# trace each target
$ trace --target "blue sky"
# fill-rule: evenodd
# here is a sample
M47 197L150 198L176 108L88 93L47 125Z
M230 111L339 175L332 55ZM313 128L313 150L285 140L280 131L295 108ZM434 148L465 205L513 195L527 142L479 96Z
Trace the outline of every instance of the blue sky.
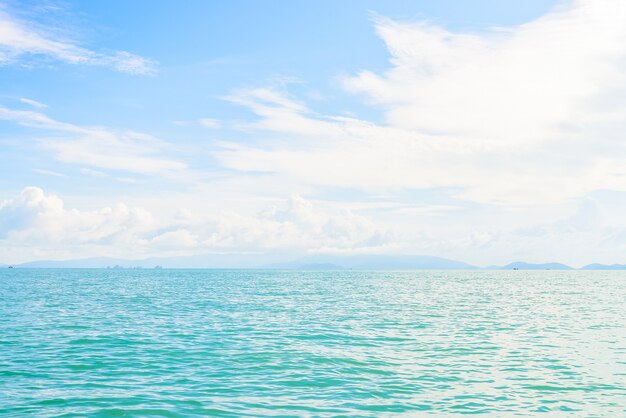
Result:
M619 215L626 209L623 146L626 31L622 27L626 6L617 0L583 1L423 1L217 2L1 2L0 13L0 202L0 262L107 255L133 257L219 253L317 254L390 253L438 255L480 264L512 261L625 262L626 226Z

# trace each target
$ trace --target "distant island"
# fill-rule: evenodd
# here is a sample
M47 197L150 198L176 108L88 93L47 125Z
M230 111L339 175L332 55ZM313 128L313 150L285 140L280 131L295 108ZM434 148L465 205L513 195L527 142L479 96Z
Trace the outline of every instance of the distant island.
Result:
M217 254L195 255L197 256L152 258L133 260L99 257L70 260L51 260L35 261L18 264L0 264L1 268L97 268L124 269L203 268L289 269L298 270L343 270L347 269L360 270L626 270L626 264L603 264L595 263L576 268L557 262L535 264L519 261L503 265L495 265L483 267L445 258L420 255L351 255L347 256L333 255L316 255L281 261L280 257L266 257L260 255Z

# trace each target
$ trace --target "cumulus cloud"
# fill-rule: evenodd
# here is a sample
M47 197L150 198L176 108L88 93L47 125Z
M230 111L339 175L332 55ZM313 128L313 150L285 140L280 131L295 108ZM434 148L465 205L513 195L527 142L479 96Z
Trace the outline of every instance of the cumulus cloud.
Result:
M54 28L43 28L32 22L21 21L0 8L0 65L6 65L36 57L45 57L73 64L78 64L110 67L121 72L140 75L156 75L156 62L125 51L119 51L109 54L96 52L80 46L70 40L62 38Z
M4 201L0 206L0 238L15 245L24 244L34 245L78 245L88 243L108 243L124 241L135 242L135 237L147 232L154 228L154 221L151 214L144 210L137 208L130 208L123 204L119 204L113 207L107 207L94 211L81 211L74 209L66 209L62 200L54 195L46 195L42 189L35 187L26 187L18 197Z
M122 203L100 209L88 211L66 208L62 199L35 187L27 187L17 197L0 202L0 247L5 255L12 254L18 248L26 248L31 253L54 255L67 251L73 257L97 254L123 257L131 253L135 256L195 254L214 251L266 251L271 250L340 252L380 247L387 243L390 234L366 218L347 211L328 211L316 209L314 205L296 194L280 206L269 208L254 216L247 216L231 213L195 214L187 213L177 216L160 218L141 208L130 207Z
M364 71L343 81L347 89L363 96L384 113L386 124L375 124L362 119L315 113L303 103L282 92L260 88L235 92L228 100L249 108L259 116L244 128L271 132L272 141L260 141L256 144L223 143L219 158L227 167L243 171L263 171L298 179L306 184L355 188L371 192L405 189L446 189L452 197L476 202L501 205L537 205L569 201L599 189L626 191L626 144L623 140L626 122L626 4L618 0L581 0L564 3L554 11L534 21L514 27L493 29L484 33L456 33L426 22L404 23L382 18L376 21L377 32L390 52L390 68L383 72Z
M167 143L144 133L129 131L117 131L102 127L85 127L63 122L57 121L40 112L15 110L0 107L0 120L7 120L46 132L45 137L39 141L41 145L52 152L58 160L68 163L84 165L103 169L120 170L144 174L158 174L162 175L183 170L187 167L184 163L165 157L158 156L167 147Z
M174 230L164 234L168 240L176 239L201 248L226 249L240 251L274 250L308 252L339 252L381 248L388 244L391 237L390 232L364 217L346 210L321 209L298 195L293 195L279 206L269 207L252 216L248 216L231 212L225 212L206 218L190 218L179 222ZM162 240L160 235L156 240Z
M300 241L299 247L304 249L332 251L337 250L351 250L357 247L379 247L385 245L390 237L390 233L376 226L370 219L345 209L335 213L331 216L327 213L316 211L312 203L297 195L292 195L285 206L281 208L272 208L262 211L259 216L259 221L268 224L269 230L274 226L287 229L287 241ZM292 230L298 234L305 230L311 231L310 240L299 239L295 236L289 236Z

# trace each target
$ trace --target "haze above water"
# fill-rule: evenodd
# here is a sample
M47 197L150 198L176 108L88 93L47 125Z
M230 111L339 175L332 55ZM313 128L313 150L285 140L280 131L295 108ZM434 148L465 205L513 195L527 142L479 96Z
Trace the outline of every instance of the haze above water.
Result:
M547 416L624 416L626 412L626 335L623 316L626 288L623 272L555 271L372 272L364 271L321 272L250 270L176 270L2 269L0 275L0 412L4 416L136 416L330 416L341 415L368 416L473 413L526 416L545 412Z

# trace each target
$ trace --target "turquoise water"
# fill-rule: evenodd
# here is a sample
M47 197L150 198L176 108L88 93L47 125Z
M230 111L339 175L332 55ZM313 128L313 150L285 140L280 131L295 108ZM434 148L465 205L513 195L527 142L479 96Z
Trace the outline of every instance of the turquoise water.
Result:
M626 272L361 272L353 271L329 272L190 270L75 270L1 269L0 274L0 416L175 416L412 416L486 413L496 416L626 416Z

